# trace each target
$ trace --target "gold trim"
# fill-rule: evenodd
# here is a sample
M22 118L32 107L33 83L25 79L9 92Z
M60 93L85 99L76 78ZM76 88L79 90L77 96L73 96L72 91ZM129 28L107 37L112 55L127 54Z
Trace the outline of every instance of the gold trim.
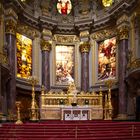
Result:
M118 39L121 40L128 39L129 37L129 29L127 25L124 25L118 28Z
M4 32L15 35L16 33L16 22L13 21L15 20L9 19L7 20L6 21L6 25L5 23L6 27L6 31Z
M0 53L0 63L4 64L8 64L8 58L6 54Z
M88 38L89 36L89 31L84 31L80 32L80 38Z
M41 49L42 51L46 51L50 52L51 50L51 43L50 42L43 39L41 41Z
M16 101L17 113L17 121L14 123L19 125L22 124L24 123L21 121L20 109L21 103L20 101Z
M105 30L98 31L92 34L91 33L91 38L94 40L98 41L103 40L110 37L116 36L117 34L116 28L111 29L113 28L109 28L107 29L103 29Z
M17 25L17 32L22 33L20 34L24 34L33 39L37 37L39 37L39 32L33 28L29 26L25 25L22 25L21 23Z
M140 59L135 59L135 60L130 63L129 62L128 69L132 70L140 68Z
M79 40L77 36L75 35L62 35L56 34L55 36L54 34L54 39L57 43L64 44L69 44L67 43L73 44L73 43L78 41Z
M50 30L44 29L43 28L42 34L43 36L47 36L52 37L52 32Z
M90 49L90 44L87 42L85 42L81 44L79 48L81 53L89 53Z

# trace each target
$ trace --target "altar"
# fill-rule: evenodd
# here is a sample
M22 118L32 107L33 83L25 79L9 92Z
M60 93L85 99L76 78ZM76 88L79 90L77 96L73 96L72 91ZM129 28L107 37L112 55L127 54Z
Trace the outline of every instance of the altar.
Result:
M91 120L91 107L85 106L81 107L83 106L74 106L76 107L70 106L64 106L66 107L62 107L61 110L61 120Z
M103 115L103 99L102 94L101 92L97 93L93 92L91 93L87 92L87 93L82 91L77 94L76 88L74 84L71 84L68 89L67 93L61 92L52 92L50 91L46 93L45 92L43 89L40 97L40 119L43 120L85 120L103 119L104 118ZM75 106L72 105L75 104Z

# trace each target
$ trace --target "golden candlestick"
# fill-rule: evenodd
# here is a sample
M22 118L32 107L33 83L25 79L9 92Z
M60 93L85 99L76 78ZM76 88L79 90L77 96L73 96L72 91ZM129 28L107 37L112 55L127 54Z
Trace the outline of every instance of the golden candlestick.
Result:
M105 82L105 84L108 88L108 92L105 96L105 120L112 120L112 115L113 107L111 101L111 89L115 82L115 80L110 78L111 79L107 79Z
M17 122L16 120L15 124L23 124L23 122L21 120L20 112L20 108L21 102L20 101L16 101L17 113Z
M31 109L31 120L34 121L38 120L38 109L35 97L35 86L38 82L37 78L34 76L30 76L29 79L29 81L32 86L32 96Z

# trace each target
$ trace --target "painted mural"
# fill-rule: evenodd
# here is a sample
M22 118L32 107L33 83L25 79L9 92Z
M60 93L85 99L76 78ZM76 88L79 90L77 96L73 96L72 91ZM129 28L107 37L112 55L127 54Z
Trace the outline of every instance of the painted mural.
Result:
M32 75L32 40L21 34L17 33L16 35L16 39L17 53L16 52L17 56L17 77L23 78L27 78Z
M116 39L114 36L113 38L107 39L99 43L98 52L98 80L103 80L109 78L115 78L116 74Z
M67 85L73 82L74 82L74 46L61 45L57 45L56 48L56 84L65 85Z

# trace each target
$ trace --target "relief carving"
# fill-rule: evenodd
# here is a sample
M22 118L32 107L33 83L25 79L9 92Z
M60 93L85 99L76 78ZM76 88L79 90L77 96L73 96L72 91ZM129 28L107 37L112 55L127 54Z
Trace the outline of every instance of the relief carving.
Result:
M28 26L19 24L17 27L17 32L24 34L32 38L39 37L39 33L34 29Z
M79 13L83 15L87 15L90 11L90 7L89 0L79 0L79 4L80 10L79 8Z
M110 37L118 35L117 34L117 30L115 29L104 29L106 30L99 31L92 34L91 37L93 40L98 40L96 41L105 40L103 39Z
M6 33L9 33L15 35L16 33L16 24L15 20L9 19L5 21L7 22L5 24L6 28Z
M75 43L73 42L77 41L77 37L74 35L54 35L54 40L59 43L63 43L61 44L66 43Z

